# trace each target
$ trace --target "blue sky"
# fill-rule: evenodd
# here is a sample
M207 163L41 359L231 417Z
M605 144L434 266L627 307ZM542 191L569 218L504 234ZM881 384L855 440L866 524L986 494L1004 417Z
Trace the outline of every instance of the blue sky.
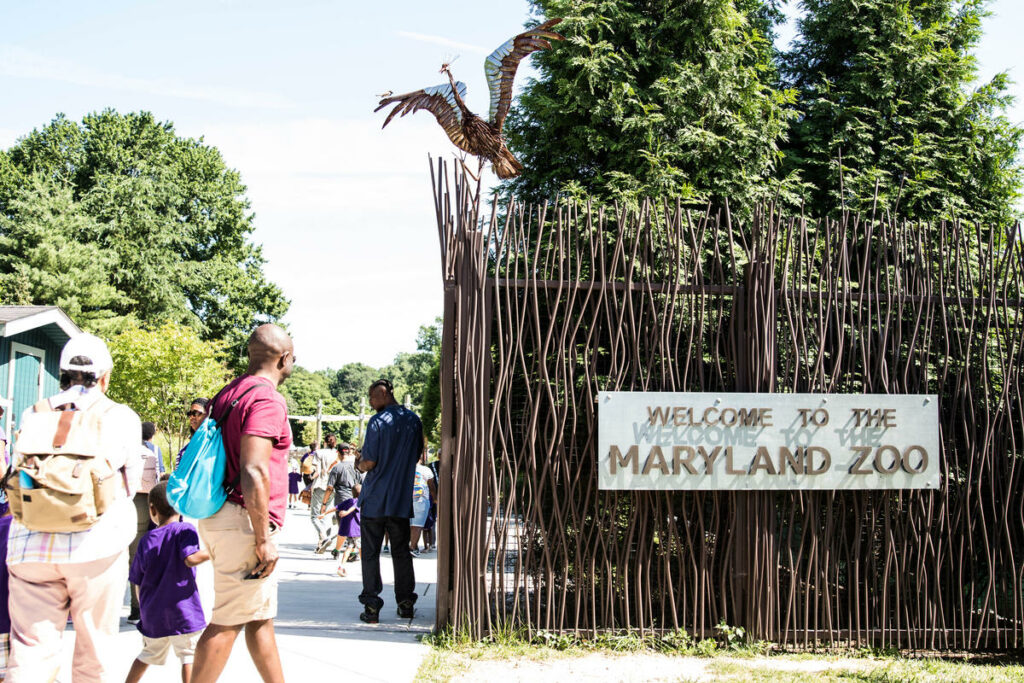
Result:
M398 351L413 350L416 330L442 312L442 285L426 154L448 154L452 148L430 115L423 113L395 121L381 132L384 113L373 115L378 92L404 92L444 81L437 71L445 56L460 55L452 67L457 78L468 83L468 106L481 113L488 107L481 61L490 51L519 30L531 11L527 0L362 2L253 0L50 2L40 3L0 0L0 147L9 147L20 135L49 122L58 111L74 119L103 108L152 111L159 119L173 121L180 136L203 137L222 151L228 165L240 171L256 216L255 241L264 244L267 276L281 285L293 304L286 318L302 365L315 369L357 361L376 366L387 364ZM1018 79L1023 54L1017 33L1024 24L1024 1L995 0L978 57L984 78L1006 68ZM1018 101L1010 118L1024 122L1024 102ZM1024 101L1024 88L1015 83L1013 92Z

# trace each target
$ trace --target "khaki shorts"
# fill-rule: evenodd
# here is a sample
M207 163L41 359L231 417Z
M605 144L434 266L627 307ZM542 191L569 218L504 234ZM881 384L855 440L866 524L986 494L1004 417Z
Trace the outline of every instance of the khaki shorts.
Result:
M195 648L202 631L197 631L192 633L181 634L157 638L151 638L143 636L143 649L137 659L148 665L163 665L172 646L175 654L183 664L190 664L193 660Z
M232 626L275 618L277 611L277 569L268 577L257 579L244 579L258 564L255 552L255 537L248 512L240 506L227 501L220 510L210 517L199 521L199 533L211 556L211 562L214 572L214 584L215 598L210 623L224 626ZM277 530L272 529L271 539Z

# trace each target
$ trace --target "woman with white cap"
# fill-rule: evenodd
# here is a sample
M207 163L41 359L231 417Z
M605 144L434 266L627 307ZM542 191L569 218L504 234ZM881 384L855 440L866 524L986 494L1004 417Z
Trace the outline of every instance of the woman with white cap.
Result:
M94 335L82 334L69 339L60 356L62 392L27 410L21 422L23 437L32 427L34 413L100 410L99 436L106 460L122 483L112 502L93 525L81 531L55 532L32 530L15 519L11 524L7 555L9 570L9 603L11 622L11 650L7 682L54 681L61 663L61 639L70 614L76 633L71 679L76 683L111 680L110 665L118 660L116 640L124 588L127 578L127 549L135 534L135 512L131 499L140 474L139 439L142 425L134 410L105 398L110 382L113 361L105 343ZM16 443L14 458L16 467L22 457Z

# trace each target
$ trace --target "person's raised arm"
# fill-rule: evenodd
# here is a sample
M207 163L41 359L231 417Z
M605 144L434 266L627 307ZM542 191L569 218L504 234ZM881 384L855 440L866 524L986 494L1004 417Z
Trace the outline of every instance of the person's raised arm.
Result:
M241 487L246 510L249 514L255 537L255 547L258 563L252 573L265 577L274 571L278 558L277 548L269 537L270 530L269 509L270 474L269 469L270 461L273 450L273 439L242 433L240 453Z

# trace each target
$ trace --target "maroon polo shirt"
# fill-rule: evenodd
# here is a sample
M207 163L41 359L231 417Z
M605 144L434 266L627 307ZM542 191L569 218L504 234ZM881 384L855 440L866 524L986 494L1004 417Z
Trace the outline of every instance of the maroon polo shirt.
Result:
M247 434L270 439L274 445L269 466L270 489L269 494L269 518L279 527L283 525L287 503L288 478L287 457L292 440L287 415L287 406L284 398L269 379L250 375L244 375L229 383L211 407L210 414L214 419L220 418L231 403L251 386L257 386L244 395L221 427L226 456L225 481L229 484L239 481L241 436ZM244 506L243 497L238 487L229 488L228 501Z

